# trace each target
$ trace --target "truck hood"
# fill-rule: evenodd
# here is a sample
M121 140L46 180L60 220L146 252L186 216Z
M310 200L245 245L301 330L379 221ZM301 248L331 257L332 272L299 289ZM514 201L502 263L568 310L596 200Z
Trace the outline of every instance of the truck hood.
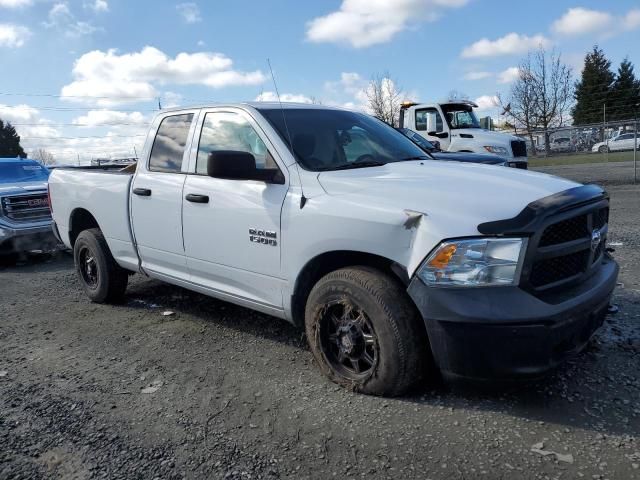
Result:
M0 196L7 195L15 195L47 191L47 181L32 182L0 183Z
M456 234L477 234L476 226L481 223L514 217L530 203L539 199L580 185L574 182L550 175L518 169L502 168L487 165L430 160L389 163L383 166L319 173L318 180L328 195L342 196L344 201L370 206L378 206L386 211L390 209L410 210L427 214L431 220L443 219L441 223L451 225Z

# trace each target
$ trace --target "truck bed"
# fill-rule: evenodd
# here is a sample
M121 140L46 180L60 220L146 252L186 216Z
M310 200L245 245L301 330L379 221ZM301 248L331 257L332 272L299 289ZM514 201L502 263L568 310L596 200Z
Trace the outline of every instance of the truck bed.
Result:
M88 167L56 168L48 179L52 202L53 218L63 241L68 247L72 248L72 240L69 234L73 227L72 222L84 210L94 218L102 231L116 261L125 268L137 270L138 258L132 239L129 217L130 186L134 174L120 170Z

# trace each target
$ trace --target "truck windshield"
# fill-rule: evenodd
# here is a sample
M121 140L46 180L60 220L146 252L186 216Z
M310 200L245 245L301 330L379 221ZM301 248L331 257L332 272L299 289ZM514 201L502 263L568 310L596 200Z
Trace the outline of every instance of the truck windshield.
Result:
M40 165L31 163L22 163L16 162L6 163L0 162L0 184L5 183L15 183L31 181L47 181L48 177L48 173L47 169Z
M315 171L338 170L342 169L378 166L393 162L430 158L420 148L402 134L386 124L370 116L349 111L315 108L265 108L257 108L276 130L285 144L289 145L291 139L293 154L304 169Z
M478 120L471 106L462 104L446 104L441 106L449 127L452 129L481 128Z

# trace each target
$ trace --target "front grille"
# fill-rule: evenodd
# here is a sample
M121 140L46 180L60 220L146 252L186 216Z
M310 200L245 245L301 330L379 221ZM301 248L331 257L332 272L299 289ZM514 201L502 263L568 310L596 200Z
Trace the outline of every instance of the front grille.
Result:
M609 213L609 208L602 208L597 211L594 215L593 221L595 229L600 229L608 223Z
M8 218L15 221L34 221L45 220L51 218L49 207L47 193L38 193L36 194L31 194L3 197L1 201L2 212Z
M526 146L526 142L521 140L513 140L511 141L511 145L513 156L514 157L526 157L527 155Z
M530 277L530 281L533 286L537 288L571 278L583 272L586 268L589 251L581 251L571 254L539 261L534 264Z
M539 246L545 246L554 245L575 240L589 236L588 225L588 218L586 214L553 224L546 228L539 243Z
M560 220L547 226L540 236L537 245L531 244L528 283L533 289L538 291L559 286L587 276L587 273L597 268L596 264L604 255L608 225L609 207L599 203L590 210L586 207L581 207L579 212L574 216ZM599 233L600 242L596 241L599 236L595 232Z

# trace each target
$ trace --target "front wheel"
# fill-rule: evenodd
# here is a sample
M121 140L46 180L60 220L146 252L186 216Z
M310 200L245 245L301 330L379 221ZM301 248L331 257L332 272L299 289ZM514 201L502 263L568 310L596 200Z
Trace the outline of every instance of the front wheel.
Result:
M603 145L604 146L599 147L599 153L606 153L610 150L609 149L608 147Z
M335 383L366 394L395 396L404 393L421 379L426 368L426 360L429 347L424 326L407 294L392 278L380 271L367 267L350 267L329 273L314 286L308 298L305 315L306 335L314 357L323 373Z
M128 272L118 265L112 255L102 233L98 228L81 231L76 240L74 246L74 259L77 273L84 291L93 302L100 303L117 303L122 300L128 283Z

